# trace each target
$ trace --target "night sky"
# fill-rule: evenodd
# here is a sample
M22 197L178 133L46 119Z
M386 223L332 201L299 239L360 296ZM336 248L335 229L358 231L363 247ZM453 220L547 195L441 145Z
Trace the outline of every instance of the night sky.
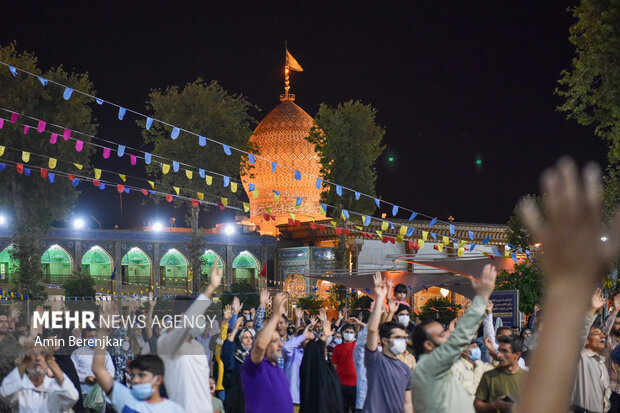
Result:
M386 130L384 155L377 161L377 193L384 199L443 220L452 215L457 221L505 223L518 199L528 193L537 193L539 173L564 154L572 155L581 164L591 160L605 164L606 147L589 127L582 127L554 109L563 101L553 94L562 69L568 68L575 51L568 41L568 30L573 20L562 1L399 2L337 1L274 2L260 1L142 2L12 2L0 25L0 45L16 40L18 48L35 52L43 69L61 64L70 70L88 71L99 97L142 112L149 89L189 83L199 77L220 82L229 92L240 93L263 110L252 114L258 121L279 103L278 97L283 91L284 40L288 41L289 49L305 70L301 73L292 72L291 83L298 104L313 117L322 101L332 105L354 98L373 105L378 111L377 120ZM121 223L118 194L112 190L99 191L86 184L75 214L95 215L107 228ZM145 150L133 116L119 122L115 108L96 108L99 136ZM147 221L185 215L164 205L142 204L141 194L125 196L122 227L137 227ZM203 215L202 225L208 225L226 218L220 211ZM129 170L126 160L114 169ZM95 165L101 165L101 158L94 157Z

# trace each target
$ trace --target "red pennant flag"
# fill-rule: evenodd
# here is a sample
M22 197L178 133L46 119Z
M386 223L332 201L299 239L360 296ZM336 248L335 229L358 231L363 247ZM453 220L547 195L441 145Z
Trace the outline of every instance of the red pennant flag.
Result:
M269 214L265 213L264 212L263 216L265 220L265 221L269 221L270 219L270 218Z
M390 243L395 244L395 237L388 237L389 242L392 242Z
M337 235L340 236L342 232L342 228L336 227L334 228Z
M148 191L145 189L141 189L141 193L146 196L148 195Z
M348 228L344 228L343 231L344 235L348 236L350 234L350 230Z
M124 191L124 185L118 184L117 186L117 190L119 193L123 193Z
M320 231L325 232L326 228L325 229L325 225L321 224L318 225Z
M42 178L47 178L48 176L48 170L44 168L42 168L41 167L40 172Z
M67 174L67 178L71 181L73 181L75 179L75 175L71 174Z
M310 227L313 231L314 230L317 228L317 224L314 222L310 222Z
M411 240L409 241L408 242L408 246L410 250L416 249L415 248L415 242Z
M295 220L295 226L299 227L301 226L301 222L299 220Z
M276 221L276 216L274 215L269 216L271 217L271 220Z
M198 207L199 203L198 204L198 200L194 199L192 199L192 206L194 207Z
M268 277L267 276L267 271L266 264L264 264L259 274L259 276L263 277L264 278Z
M438 246L436 245L435 244L433 248L435 249L433 250L438 250Z
M289 226L293 226L294 224L294 222L292 218L288 218L288 224Z
M20 163L17 163L16 166L17 171L19 174L23 174L24 169L24 165Z
M363 236L367 238L371 239L373 238L373 234L371 233L366 232L362 232Z
M166 194L166 198L167 202L172 202L173 198L174 197L170 194Z
M100 183L101 183L100 180L96 179L92 179L94 180L92 182L95 187L99 187Z
M225 210L225 208L226 208L224 204L220 202L219 205L219 209L221 210Z
M389 242L388 241L388 237L384 236L382 238L382 242L385 243Z

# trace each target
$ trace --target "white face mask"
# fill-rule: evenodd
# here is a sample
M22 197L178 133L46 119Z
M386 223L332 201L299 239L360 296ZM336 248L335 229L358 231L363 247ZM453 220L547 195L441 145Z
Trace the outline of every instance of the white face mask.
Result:
M342 343L342 338L336 338L332 341L338 345Z
M394 344L390 347L390 350L393 354L397 356L403 353L406 349L406 339L404 338L400 338L396 339L392 339Z
M402 325L406 327L408 326L410 322L410 318L409 315L402 315L398 317L398 322Z
M350 342L355 340L355 335L354 333L347 332L343 333L344 342Z

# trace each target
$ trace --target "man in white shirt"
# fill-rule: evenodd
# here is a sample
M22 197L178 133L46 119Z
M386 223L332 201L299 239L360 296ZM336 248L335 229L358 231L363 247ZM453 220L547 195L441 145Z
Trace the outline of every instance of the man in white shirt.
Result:
M97 342L98 334L97 330L93 328L86 328L83 332L83 336L87 341L87 345L78 348L73 351L71 355L71 359L76 369L80 383L80 390L84 398L95 384L96 383L95 376L92 370L93 359ZM106 351L105 363L105 367L109 374L114 377L115 369L113 361L109 353ZM105 411L105 403L102 409L102 411Z
M204 292L197 297L186 310L188 301L177 296L174 305L175 315L184 315L182 326L170 329L158 339L157 346L158 354L164 363L166 373L164 380L166 391L170 399L184 407L186 413L212 413L212 403L209 385L210 371L204 347L194 338L203 334L204 329L198 328L205 320L196 323L212 303L210 297L220 284L223 270L214 264L209 279L209 284ZM207 325L210 320L206 319Z
M491 363L487 363L481 360L481 350L478 346L477 342L474 340L465 351L461 354L461 358L451 367L453 373L462 384L471 399L472 403L474 402L476 390L484 373L493 369L494 367Z
M492 301L489 301L483 321L483 332L485 339L485 345L487 348L487 362L492 362L497 359L497 354L499 345L497 342L497 337L505 335L512 335L512 331L511 327L499 326L496 333L493 327L493 314L492 316L493 305ZM525 371L529 371L529 368L526 366L523 358L519 356L518 364L519 368ZM493 348L489 348L489 344L492 344ZM491 343L485 338L489 338Z
M51 352L46 347L34 347L25 352L18 364L0 384L0 397L9 404L14 412L27 413L51 413L66 412L75 404L79 397L78 391L72 383L64 374L56 362ZM52 372L53 378L47 376L48 368Z

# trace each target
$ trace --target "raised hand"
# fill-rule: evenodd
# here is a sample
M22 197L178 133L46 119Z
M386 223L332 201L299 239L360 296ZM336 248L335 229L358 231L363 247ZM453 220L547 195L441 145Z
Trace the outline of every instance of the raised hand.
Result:
M458 319L458 317L457 317L450 321L450 322L448 326L448 330L447 331L451 334L454 330L456 326Z
M324 323L327 322L327 316L326 311L324 308L320 308L322 309L319 309L319 316L318 316L320 321Z
M479 280L472 278L472 286L476 293L487 301L490 296L495 286L495 282L497 273L495 267L488 263L483 269L482 273Z
M149 308L154 308L157 302L157 296L154 296L153 291L149 292L148 300L148 304Z
M101 330L108 330L113 323L113 319L114 315L118 314L118 310L117 306L115 302L111 300L102 301L100 312L100 317L102 321ZM106 320L106 322L103 321Z
M488 351L492 351L494 352L495 350L493 341L491 338L491 337L486 336L483 338L483 342Z
M536 314L540 311L541 307L539 303L536 303L534 306L533 313Z
M614 298L614 311L620 311L620 293L617 293L615 297Z
M233 299L232 304L232 310L234 314L239 314L243 306L243 305L238 298L238 297L235 296Z
M315 326L318 321L318 319L317 315L311 315L310 318L310 324L313 328Z
M606 301L606 300L600 288L597 288L591 299L592 309L595 312L599 310L605 305Z
M374 275L373 277L375 289L375 292L377 296L377 300L378 302L380 297L381 301L386 298L387 292L387 288L385 282L385 281L382 276L381 272L377 271Z
M213 264L210 275L209 282L209 283L214 290L218 288L220 286L222 278L222 268L219 267L221 261L218 259L216 263Z
M224 307L223 314L223 320L225 321L229 321L232 317L232 309L231 305L227 305Z
M349 324L356 325L363 327L366 325L356 317L350 317L347 321Z
M493 307L493 303L490 299L487 304L486 313L487 314L492 314Z
M393 279L392 281L391 279L387 281L387 286L388 284L389 289L393 289L394 285Z
M256 310L253 306L250 310L251 320L255 319Z
M287 296L283 293L278 293L273 297L272 301L273 309L273 315L275 315L279 316L281 314L286 314Z
M388 300L388 309L390 314L395 314L398 308L399 304L396 302L394 297L393 297Z
M295 307L294 310L294 315L297 320L301 320L303 317L303 309L302 309L299 307Z
M266 289L261 289L260 291L259 302L259 306L261 307L265 307L268 301L269 301L270 295L269 291Z

